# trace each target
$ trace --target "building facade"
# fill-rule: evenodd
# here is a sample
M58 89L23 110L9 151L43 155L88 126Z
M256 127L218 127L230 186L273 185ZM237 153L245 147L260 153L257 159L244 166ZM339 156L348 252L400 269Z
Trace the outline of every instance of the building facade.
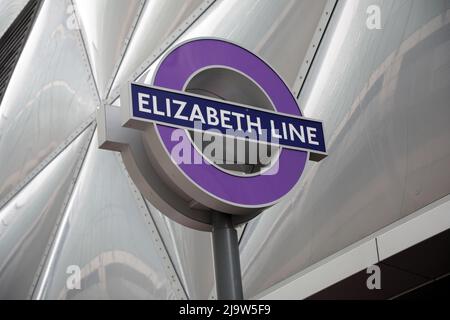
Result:
M215 37L236 42L269 62L291 88L305 116L323 120L329 153L327 160L308 164L300 183L287 198L247 224L239 226L241 262L245 298L285 299L322 298L392 298L440 279L449 273L450 181L450 0L137 0L46 0L42 1L0 0L1 72L0 103L0 299L215 299L214 274L210 234L189 229L167 218L142 196L125 170L120 154L98 149L95 112L101 104L120 105L120 86L130 80L144 81L160 56L178 43L198 37ZM369 290L366 280L373 265L381 269L381 289Z

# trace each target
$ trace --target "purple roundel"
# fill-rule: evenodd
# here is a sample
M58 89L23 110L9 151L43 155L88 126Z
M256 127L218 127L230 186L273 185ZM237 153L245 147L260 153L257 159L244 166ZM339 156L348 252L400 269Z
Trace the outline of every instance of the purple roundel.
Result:
M181 91L193 74L210 66L218 66L235 69L246 75L260 86L270 98L274 105L276 111L301 117L301 112L295 99L286 84L272 68L260 58L240 46L219 39L197 39L181 45L168 54L160 64L155 76L153 85L170 89ZM276 173L272 175L243 176L239 177L225 172L212 165L206 163L198 164L178 164L179 169L192 181L199 187L220 200L245 207L261 207L275 203L292 189L300 179L308 156L308 152L282 149L278 159L279 163L273 167L278 168ZM171 139L172 133L175 129L167 126L157 125L157 130L166 149L170 152L178 142ZM191 154L199 152L191 145Z

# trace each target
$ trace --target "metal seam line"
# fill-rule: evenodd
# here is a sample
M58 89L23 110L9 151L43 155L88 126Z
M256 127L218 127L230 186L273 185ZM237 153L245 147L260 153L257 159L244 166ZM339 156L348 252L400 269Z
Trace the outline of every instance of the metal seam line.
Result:
M133 182L125 167L120 154L116 154L116 156L119 161L123 173L126 177L129 183L129 185L145 221L149 227L153 244L161 259L161 263L162 263L170 285L179 299L184 300L188 298L183 286L182 285L175 268L172 263L163 241L150 213L141 194Z
M73 191L77 181L87 155L88 150L94 136L96 126L96 122L91 122L90 126L86 130L82 132L89 131L89 137L80 150L80 154L75 167L73 170L73 176L62 206L61 211L58 216L54 227L50 236L39 265L37 269L31 286L28 295L27 299L32 299L36 289L38 283L40 279L50 251L52 247L63 217L73 193Z
M78 28L78 32L76 32L76 37L78 41L80 48L81 56L84 63L85 68L89 75L88 82L93 94L94 99L96 102L97 106L99 106L101 102L101 97L95 80L92 66L90 61L88 57L87 49L83 35L81 25L79 20L77 14L74 15L76 19ZM73 0L70 0L71 3L74 9L76 7L74 3Z
M377 254L377 259L379 263L380 261L380 257L379 250L378 239L379 238L375 237L375 242Z
M295 83L292 89L294 95L298 99L305 80L308 73L311 67L326 30L333 14L337 4L338 0L328 0L325 6L323 14L316 29L315 33L312 39L301 67ZM239 245L247 229L248 223L246 223L243 231L239 239ZM215 299L212 292L209 299ZM214 293L214 287L213 290Z
M88 119L85 121L78 127L54 150L40 163L12 190L2 199L0 201L0 210L25 187L61 153L89 127L95 119L95 112L90 115Z
M438 281L447 277L450 276L450 273L448 273L441 276L426 282L421 284L406 291L394 296L388 299L390 300L394 300L414 291L421 288L426 286L434 282Z
M139 9L137 13L134 18L129 31L127 37L125 37L124 42L122 48L120 52L119 58L116 62L115 66L113 67L113 71L111 76L107 83L106 89L104 97L99 97L103 100L108 97L118 73L119 69L128 50L129 45L134 34L138 24L144 11L146 0L141 0Z
M128 80L130 81L134 81L144 73L160 56L165 51L182 35L200 18L207 9L211 7L216 0L205 0L190 16L179 25L176 29L164 42L164 43L151 53L149 57L132 73ZM105 99L105 104L112 104L120 95L120 88L119 88L109 92L109 96Z
M17 188L9 193L0 203L0 209L14 197L18 193L38 174L76 139L82 133L95 121L95 112L78 128L34 170L21 182ZM88 57L83 35L80 27L76 35L80 47L81 55L86 69L89 75L88 81L93 94L94 99L99 105L101 100L97 85L94 80L91 63ZM55 227L51 235L50 240L47 246L42 260L39 266L34 280L32 284L28 298L32 297L34 293L47 258L49 252L60 223L62 215L61 214ZM178 280L178 286L175 291L182 298L187 298L186 293L171 262L166 262L167 274L168 272L171 285ZM84 154L79 164L76 169L76 176L72 182L67 198L64 202L63 208L65 208L70 198L76 181L80 172L89 146L92 140L96 125L94 124L92 130L92 135L87 144L82 149ZM202 11L197 18L216 0L207 0L202 5L206 3L207 5ZM194 19L183 32L184 33L192 23L196 22L195 13L189 17ZM164 248L165 254L165 258L162 259L163 263L170 258ZM81 25L77 16L77 22L79 26ZM143 3L140 11L143 12ZM72 5L76 8L72 0L71 1ZM175 38L174 33L171 37ZM159 251L161 254L162 248ZM160 49L161 53L164 51ZM156 229L153 222L154 229ZM163 243L161 239L158 240ZM128 46L127 40L126 45ZM134 25L133 32L135 27Z
M165 251L167 254L168 258L174 269L175 274L176 274L181 287L182 287L185 295L188 300L192 299L188 295L187 287L187 283L186 282L182 280L182 278L179 273L175 267L174 259L171 257L168 251L167 246L161 235L160 229L159 229L157 224L155 222L155 218L153 217L152 210L148 207L149 203L145 200L144 196L141 194L142 197L144 201L145 206L149 215L152 220L153 224L155 227L161 240L161 242L164 247ZM177 248L174 248L175 251L177 251ZM182 268L181 264L179 268Z
M85 121L60 145L49 155L12 190L2 199L0 199L0 210L17 194L38 174L72 142L94 121L96 112L92 112L94 113ZM100 102L99 94L95 83L93 80L93 73L88 59L85 45L80 30L76 34L77 41L80 48L81 57L85 64L86 70L89 75L88 81L91 87L94 99L99 106ZM38 18L44 1L42 1L35 17L35 22ZM69 1L74 5L73 4L73 0ZM77 19L78 26L79 25L78 18Z
M238 242L239 240L239 244L240 244L242 239L243 239L244 234L248 226L248 223L244 223L246 224L243 226L243 229L240 236Z
M172 261L172 262L175 266L174 260L178 262L180 266L180 268L179 273L175 267L175 271L177 272L179 278L181 283L182 283L185 290L186 295L190 300L191 298L189 294L186 275L184 274L184 270L182 266L182 261L180 255L180 250L178 250L177 242L175 238L174 237L174 233L177 232L173 230L171 223L168 223L167 217L163 216L162 212L161 214L163 218L162 222L166 225L170 237L169 241L171 241L174 246L174 251L175 257L171 257ZM149 201L147 199L146 201L146 205L149 210L151 215L152 215L154 221L156 221L155 217L150 209L149 205L151 205ZM162 241L166 244L169 243L166 241ZM158 229L158 224L155 223L155 224ZM169 251L169 255L170 257L170 253Z
M293 87L293 93L298 99L299 97L305 81L317 53L320 45L327 29L332 16L335 10L338 0L329 0L325 6L324 11L317 27L314 35L312 39L303 62L301 66L295 83Z

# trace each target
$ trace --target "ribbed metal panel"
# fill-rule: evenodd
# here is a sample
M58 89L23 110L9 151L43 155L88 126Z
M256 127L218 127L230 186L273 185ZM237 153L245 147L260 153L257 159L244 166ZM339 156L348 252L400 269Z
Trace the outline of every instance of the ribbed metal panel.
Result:
M0 102L1 102L10 78L30 32L37 12L40 6L41 0L30 0L2 37L0 39Z
M17 18L29 1L30 0L0 0L0 38L2 37L14 21Z

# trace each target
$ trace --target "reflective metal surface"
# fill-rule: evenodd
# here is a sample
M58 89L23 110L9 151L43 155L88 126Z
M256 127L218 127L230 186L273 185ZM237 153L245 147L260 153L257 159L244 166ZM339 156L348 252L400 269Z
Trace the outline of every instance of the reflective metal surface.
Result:
M0 38L25 6L29 0L0 0Z
M155 208L149 205L151 213L160 232L165 245L168 249L172 260L185 289L189 299L206 299L210 296L214 283L213 262L211 236L210 233L193 230L175 222L166 217Z
M259 54L268 61L292 88L307 50L327 1L253 1L245 0L233 1L227 0L225 1L218 1L206 12L198 20L176 43L192 38L212 36L227 39L238 43ZM186 253L185 257L196 257L194 258L186 258L180 262L183 270L192 274L185 280L187 284L187 291L195 298L209 298L213 289L213 269L206 269L213 266L210 239L206 247L204 240L207 236L188 237L188 234L195 234L191 231L187 231L184 235L176 235L180 238L179 244ZM144 76L147 82L151 77L159 60L152 65ZM206 277L207 282L198 282ZM185 246L192 241L192 246ZM193 239L187 243L186 238Z
M149 0L146 4L129 44L128 49L124 57L112 87L116 89L126 81L133 72L166 40L171 41L175 39L168 39L171 34L204 0ZM118 0L120 3L125 1Z
M217 0L174 45L192 38L203 37L216 37L228 40L241 45L266 60L281 76L288 85L293 86L320 19L326 4L326 0L313 1L305 0L279 0L275 1L259 0Z
M143 6L145 0L98 0L92 1L78 0L74 0L75 9L83 34L84 40L98 88L101 97L104 98L107 94L109 82L114 75L116 65L119 64L123 56L125 47L133 30Z
M350 1L340 1L300 97L300 104L306 116L324 120L330 155L324 162L310 166L297 190L288 201L268 210L257 221L250 223L241 246L246 297L251 297L276 283L426 205L450 193L450 82L450 2L437 0L427 1ZM382 30L370 30L366 27L367 7L374 4L381 8Z
M81 172L61 224L34 297L40 299L176 299L184 297L182 293L175 291L161 258L158 253L159 248L155 247L152 232L137 202L117 153L98 150L97 137L94 137ZM81 277L80 290L69 290L66 284L71 266L79 267Z
M301 93L299 102L305 116L324 120L330 156L323 163L310 165L292 196L248 225L240 245L245 297L250 298L277 283L420 208L450 193L450 0L341 0L337 7ZM96 137L83 166L33 297L41 299L120 298L158 299L186 297L171 269L172 261L189 298L208 298L214 290L210 235L183 228L149 207L161 238L148 219L147 207L140 202L116 154L97 150ZM117 0L75 1L93 73L89 69L74 21L72 2L68 0L45 0L0 107L0 200L13 190L95 110L99 100L91 85L94 75L104 95L121 58L121 54L138 10L138 0L125 4ZM178 41L205 36L220 37L235 42L260 55L293 87L327 1L291 0L217 0ZM76 141L0 211L0 297L26 297L38 265L46 256L43 251L67 192L80 141ZM130 42L113 87L118 87L199 4L200 0L148 0ZM366 26L368 5L378 5L381 10L382 30L369 30ZM82 290L68 290L68 266L80 266ZM20 2L0 0L0 32L13 16L7 8ZM143 77L152 75L156 62ZM160 255L167 250L170 256Z
M78 127L83 122L93 113L97 104L89 84L91 75L87 72L78 41L78 31L69 29L66 24L67 17L66 10L71 1L49 0L44 3L39 14L13 74L0 107L0 200L22 180Z
M0 211L0 299L25 299L28 295L38 271L38 267L45 255L45 249L50 240L50 236L58 219L64 209L66 198L70 195L71 185L76 176L76 166L78 161L83 155L83 147L88 144L92 136L92 131L88 129L83 133L64 151L52 162L30 183Z

